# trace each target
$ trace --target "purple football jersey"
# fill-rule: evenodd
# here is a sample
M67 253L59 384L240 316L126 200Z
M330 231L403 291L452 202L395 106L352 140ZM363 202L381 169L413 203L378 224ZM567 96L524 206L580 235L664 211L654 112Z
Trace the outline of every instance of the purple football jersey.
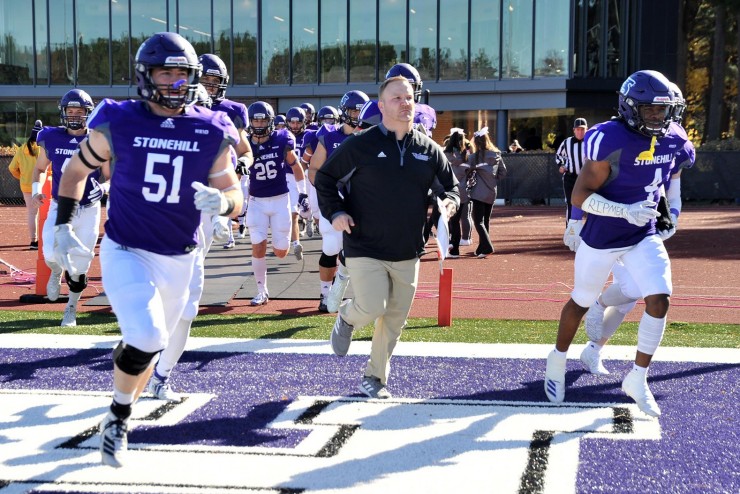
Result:
M286 180L286 169L288 165L284 162L287 151L295 151L295 137L288 129L279 129L273 131L266 142L259 144L251 143L254 155L254 162L250 169L250 195L257 197L272 197L288 193L288 188Z
M165 255L181 255L191 250L197 245L197 231L201 216L194 204L194 192L191 183L196 181L207 185L209 172L216 158L226 146L234 146L238 140L237 131L227 114L196 106L187 108L185 113L172 117L157 116L150 111L145 102L132 100L119 102L104 98L88 119L88 127L103 133L109 141L111 150L111 171L110 206L105 227L106 234L113 240L122 245Z
M223 100L212 105L211 110L216 111L221 111L226 113L232 121L236 128L240 130L246 128L247 124L247 109L245 105L228 99L223 99Z
M342 129L343 125L339 125L334 128L332 126L324 125L317 133L317 139L326 148L326 157L328 158L332 153L350 134L345 134Z
M415 107L414 124L421 124L425 129L428 136L432 136L432 132L436 127L437 123L436 112L431 106L421 103L417 103Z
M37 143L45 150L47 157L51 162L52 176L52 197L57 200L60 180L67 164L73 155L77 152L79 143L87 137L87 135L74 136L66 132L66 127L44 127L39 133L37 137ZM101 174L99 169L91 173L86 180L84 193L80 203L82 207L91 203L88 197L92 189L98 186Z
M684 146L688 138L680 126L671 126L666 136L657 139L651 158L640 154L650 154L651 146L651 138L635 132L620 120L612 120L596 125L588 130L584 139L586 143L586 158L592 161L608 161L612 167L609 177L598 193L607 199L618 203L631 204L649 200L658 203L659 187L670 179L675 156ZM589 246L599 249L619 248L635 245L647 236L656 233L654 220L642 227L634 226L625 219L589 214L581 233L581 237Z

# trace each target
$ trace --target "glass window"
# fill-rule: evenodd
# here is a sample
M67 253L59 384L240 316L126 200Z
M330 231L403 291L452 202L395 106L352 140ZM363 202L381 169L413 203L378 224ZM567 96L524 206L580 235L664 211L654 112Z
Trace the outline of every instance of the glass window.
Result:
M379 40L378 80L384 80L387 72L394 64L406 62L407 57L406 44L406 14L405 1L393 0L380 0L379 7Z
M131 39L132 51L134 56L143 42L155 33L168 30L167 19L167 0L149 0L145 2L131 2Z
M618 0L608 0L608 18L606 43L607 51L607 77L614 77L625 76L621 69L622 63L622 21L624 17L620 9Z
M293 2L292 18L292 42L293 58L292 75L294 84L314 84L318 82L317 67L318 39L318 8L317 1Z
M100 2L96 0L77 0L76 11L77 18L78 62L78 84L110 85L109 24L109 16L110 4L106 2Z
M75 85L75 71L74 48L75 41L73 11L73 0L60 0L50 3L49 18L55 20L51 23L49 32L50 38L51 70L51 84Z
M262 84L289 84L289 19L290 13L289 0L274 0L262 3L262 19L261 23L262 53Z
M321 82L326 83L346 83L347 77L347 2L343 0L324 0L321 4Z
M31 84L33 77L33 44L32 33L33 21L31 8L20 8L15 0L0 0L0 84Z
M376 71L375 67L376 61L376 2L354 2L350 4L350 45L349 50L350 82L376 82Z
M528 78L532 76L532 28L533 0L506 0L503 11L503 23L502 78Z
M535 76L542 77L567 77L569 72L568 62L570 9L570 0L538 0L536 8L534 52Z
M213 44L212 52L220 57L226 65L230 77L229 84L233 86L233 73L231 59L231 0L213 0Z
M257 20L257 0L234 0L233 9L234 42L233 59L234 64L230 80L233 84L248 85L256 85L258 81ZM231 14L217 11L217 18Z
M419 72L423 81L436 81L437 49L437 26L436 1L432 3L428 0L410 0L409 5L409 63L415 67Z
M471 80L497 79L499 72L500 32L500 1L482 0L471 0L470 53L471 72L470 76Z
M586 64L587 76L592 77L599 76L600 70L601 33L602 29L601 24L601 0L591 0L587 3L586 10L587 28L586 41Z
M134 43L129 48L129 15L128 2L119 1L115 1L111 3L112 27L111 43L112 59L112 81L114 85L127 85L131 84L136 85L135 77L132 81L132 71L133 65L131 61L135 55L138 45Z
M189 41L193 46L197 54L212 53L211 13L210 8L210 2L205 2L202 0L179 0L178 17L176 20L170 17L170 23L176 22L177 24L174 30Z
M440 49L439 80L467 80L468 40L468 13L467 2L461 2L457 0L440 0L440 10L439 21L440 25L439 42Z
M35 23L36 53L36 65L37 69L36 80L36 84L45 85L49 84L49 61L47 29L48 25L47 18L48 14L46 2L39 1L35 1Z

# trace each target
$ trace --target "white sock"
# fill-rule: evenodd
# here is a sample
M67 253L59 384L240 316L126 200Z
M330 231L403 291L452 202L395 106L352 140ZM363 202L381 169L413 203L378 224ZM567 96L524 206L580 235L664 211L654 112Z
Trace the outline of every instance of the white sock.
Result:
M252 257L252 267L255 278L258 288L259 292L262 293L266 291L266 275L267 271L266 262L266 258L258 258Z
M134 402L135 391L130 393L125 393L114 387L113 396L113 401L121 405L130 405Z
M71 307L75 307L78 303L81 296L81 292L76 293L70 291L67 306Z
M300 244L299 240L294 240L296 241L293 241L292 245L293 243L293 246L301 245Z
M567 352L562 352L558 350L556 349L558 348L554 348L553 351L555 355L562 359L566 359L567 355Z
M333 282L329 282L321 281L321 296L325 296L329 293L332 283Z
M590 341L589 344L589 346L595 350L598 354L601 351L602 347L602 345L600 345L596 342Z
M647 372L647 368L645 367L638 366L638 365L633 363L633 371L638 373L643 376L646 376Z

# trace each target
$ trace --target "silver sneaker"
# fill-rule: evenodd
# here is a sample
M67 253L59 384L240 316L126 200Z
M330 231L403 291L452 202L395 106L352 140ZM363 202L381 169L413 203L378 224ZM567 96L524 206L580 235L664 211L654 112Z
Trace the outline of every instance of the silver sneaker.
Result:
M349 283L350 277L348 276L343 276L337 272L335 279L324 301L325 301L327 309L330 313L334 313L338 311Z
M564 401L565 389L566 358L558 356L553 349L548 356L545 375L544 388L548 399L552 402L559 403Z
M111 412L109 412L100 424L100 448L102 463L106 465L118 468L122 467L127 450L127 443L128 421L120 419Z
M303 259L303 246L300 244L296 244L294 247L294 254L297 260L299 261Z
M269 300L269 296L267 292L260 292L250 301L250 305L253 306L258 306L265 305Z
M305 234L306 232L307 237L311 238L314 236L313 221L311 220L307 220L306 223Z
M380 379L374 376L364 376L359 387L360 391L370 398L381 399L388 399L392 397L386 386L381 383Z
M330 338L331 345L334 352L337 356L345 356L348 352L352 339L352 335L354 327L342 319L341 314L337 314L337 318L334 325Z
M151 393L156 399L174 402L181 402L182 399L181 395L173 390L168 380L164 381L160 380L156 376L152 376L147 388L147 391Z
M64 312L63 318L61 322L62 327L76 327L76 306L67 306Z
M60 294L62 271L52 271L49 279L47 283L47 297L49 301L54 302L59 298Z
M609 375L610 373L603 364L600 352L591 346L591 344L587 344L581 354L580 359L585 368L592 374L597 375Z
M603 324L605 309L602 305L595 301L585 315L585 328L588 338L592 341L597 342L602 339L603 331Z
M622 384L622 390L631 398L636 402L640 410L653 417L658 417L662 413L649 388L647 383L646 376L633 369L626 376Z

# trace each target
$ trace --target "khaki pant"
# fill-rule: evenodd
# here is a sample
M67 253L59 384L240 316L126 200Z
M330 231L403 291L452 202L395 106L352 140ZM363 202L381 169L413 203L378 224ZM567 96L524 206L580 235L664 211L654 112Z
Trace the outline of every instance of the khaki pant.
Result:
M390 262L366 258L347 258L346 263L350 276L355 297L340 308L341 318L358 329L375 320L375 329L372 340L370 357L364 375L378 377L384 385L390 372L390 358L405 326L417 286L419 265L419 260L415 258L410 260L395 262Z

